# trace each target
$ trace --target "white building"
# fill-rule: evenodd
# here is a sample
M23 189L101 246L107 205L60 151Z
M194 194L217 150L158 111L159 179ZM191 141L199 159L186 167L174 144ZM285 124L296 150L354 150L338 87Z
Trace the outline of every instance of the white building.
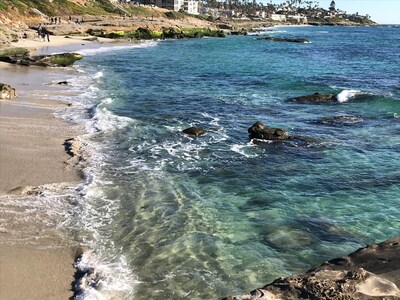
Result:
M288 14L287 19L297 21L299 23L307 23L307 18L306 16L296 15L289 15Z
M170 10L177 11L183 10L185 12L190 14L199 15L200 13L200 8L199 1L197 0L156 0L156 6Z
M177 11L178 11L184 8L183 7L184 1L182 0L156 0L156 6L170 10Z
M281 14L271 14L270 18L275 21L281 21L279 22L286 21L286 16Z
M200 13L199 1L193 0L187 0L189 1L184 1L183 9L186 13L195 15L199 15Z

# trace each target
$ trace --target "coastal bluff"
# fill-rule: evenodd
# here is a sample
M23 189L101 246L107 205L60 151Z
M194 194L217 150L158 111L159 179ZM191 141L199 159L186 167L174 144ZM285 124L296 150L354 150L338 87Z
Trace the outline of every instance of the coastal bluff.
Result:
M232 296L224 298L223 300L259 300L282 299L288 300L303 299L347 300L386 299L400 299L400 237L396 237L378 244L374 244L357 250L346 257L336 258L324 263L319 267L312 269L301 275L294 275L284 278L277 279L271 283L244 295Z

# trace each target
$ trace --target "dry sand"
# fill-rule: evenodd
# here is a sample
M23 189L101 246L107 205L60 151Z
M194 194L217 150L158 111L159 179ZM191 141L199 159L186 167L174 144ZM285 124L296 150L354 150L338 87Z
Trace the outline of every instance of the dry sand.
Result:
M72 263L75 254L73 248L59 249L48 249L44 250L26 246L0 246L0 299L9 300L35 299L42 300L48 299L55 300L70 299L73 295L71 288L74 278L75 269Z
M0 82L7 83L17 89L18 98L11 100L0 100L0 299L38 299L68 299L73 296L72 287L75 273L74 262L78 247L64 238L60 232L55 228L57 220L52 223L46 220L46 214L39 210L37 203L51 203L51 199L40 196L20 195L25 186L37 186L47 184L68 182L73 186L84 180L74 167L65 163L70 157L65 151L64 141L79 134L81 129L53 116L54 109L68 106L61 101L52 99L51 95L57 95L57 89L62 93L68 92L59 87L47 87L43 84L48 80L48 70L33 67L17 66L0 63ZM59 37L50 42L52 46L61 46L73 43L80 44L82 40ZM18 42L18 46L38 48L44 43L37 41ZM41 98L41 93L48 95ZM11 190L15 195L10 195Z

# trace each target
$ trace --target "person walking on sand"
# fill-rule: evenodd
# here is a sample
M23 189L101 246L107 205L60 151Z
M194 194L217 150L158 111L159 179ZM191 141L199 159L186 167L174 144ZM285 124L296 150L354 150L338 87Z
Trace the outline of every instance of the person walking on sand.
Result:
M50 32L46 32L47 41L50 42L49 33Z

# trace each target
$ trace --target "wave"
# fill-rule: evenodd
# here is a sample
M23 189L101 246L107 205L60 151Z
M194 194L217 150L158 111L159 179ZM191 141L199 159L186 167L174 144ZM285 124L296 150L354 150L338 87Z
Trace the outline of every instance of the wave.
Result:
M129 270L126 261L122 258L117 262L111 264L103 261L92 249L83 253L81 257L76 261L75 266L82 275L74 284L75 300L89 300L118 299L125 299L129 296L132 296L132 286L139 282L133 279L131 274L126 270Z
M132 44L124 45L110 46L106 46L97 48L87 49L81 49L75 52L87 56L92 56L101 53L119 51L130 49L138 48L142 48L153 47L157 46L158 42L152 41L147 41L149 42L144 42Z
M131 298L136 281L121 250L112 242L112 238L104 234L110 226L110 220L115 219L121 200L107 194L107 187L113 186L112 179L103 178L103 169L107 162L108 155L106 146L97 140L99 136L106 134L108 139L113 139L113 133L125 128L136 124L136 120L113 113L108 106L113 102L113 98L105 95L101 88L101 79L106 76L106 71L97 69L93 66L82 64L73 67L74 75L68 81L68 86L71 94L65 93L64 98L71 106L59 110L56 114L67 120L80 125L85 129L85 134L79 137L82 143L85 165L86 182L78 186L68 202L74 206L62 210L68 214L60 225L72 233L77 242L87 249L76 263L76 267L80 276L75 284L76 299L80 300L121 299ZM144 46L141 43L136 45L108 47L84 50L88 56L100 52L119 50Z
M99 106L96 110L95 115L93 119L94 123L93 124L94 128L98 131L108 132L122 129L130 125L136 124L135 120L131 118L123 116L119 116L115 114L109 110L105 107ZM103 101L107 102L111 98L107 98Z
M235 144L231 146L230 150L241 155L245 157L250 158L258 157L260 155L252 153L248 153L248 149L249 151L252 147L253 148L258 146L252 142L254 141L250 141L249 143L245 144Z
M357 98L361 96L370 96L373 94L357 90L344 90L338 94L337 97L338 102L344 103L342 102L347 102L352 99Z

